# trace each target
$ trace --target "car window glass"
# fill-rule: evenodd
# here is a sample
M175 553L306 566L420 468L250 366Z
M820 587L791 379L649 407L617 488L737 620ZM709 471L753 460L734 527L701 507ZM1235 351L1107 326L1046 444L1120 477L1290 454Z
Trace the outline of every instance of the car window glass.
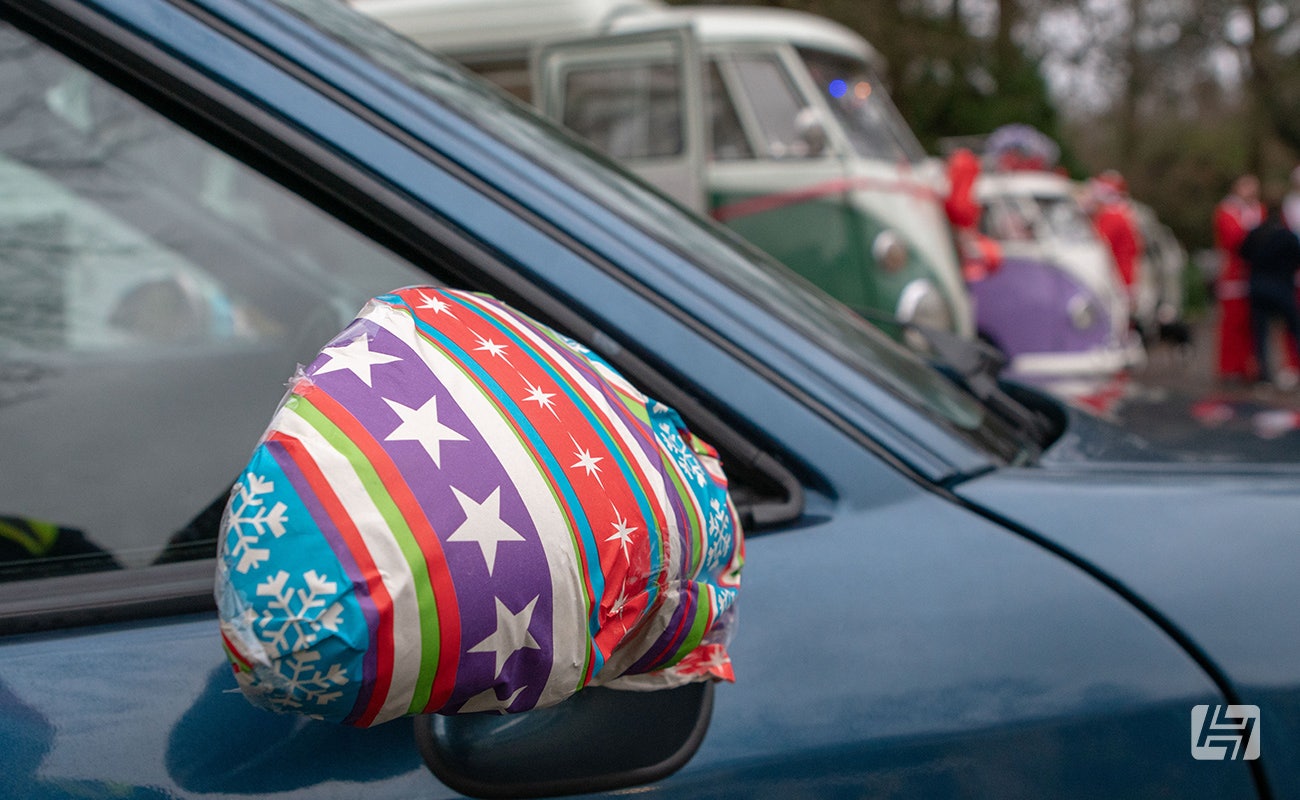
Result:
M675 63L646 63L571 69L566 75L562 124L581 135L603 152L616 159L660 158L680 154L684 147L682 101L683 95L679 71Z
M211 557L218 510L296 366L347 323L370 295L427 278L296 196L190 134L56 52L8 26L0 26L0 346L0 452L5 460L0 490L0 580L90 569L125 568L188 557Z
M799 95L784 68L775 57L737 57L734 62L743 92L753 110L762 134L768 155L777 158L803 157L808 154L807 145L799 135L797 118L806 105Z
M879 77L861 60L814 50L801 50L800 54L834 114L844 128L855 150L863 157L899 161L918 162L925 157L924 151L901 115L893 105Z
M1095 240L1094 229L1091 222L1079 204L1072 196L1039 195L1034 198L1042 218L1054 236L1062 242L1079 243L1087 243Z
M752 158L753 152L747 139L733 100L725 84L717 60L710 60L707 67L706 88L711 134L711 158L719 160L730 160Z
M1016 203L995 199L984 204L980 220L981 231L994 239L1005 242L1023 242L1034 241L1033 223L1022 214Z
M440 106L455 110L484 133L506 144L561 179L578 187L612 212L691 259L696 266L804 334L839 362L888 386L907 402L1000 458L1019 452L1024 442L965 393L856 314L792 272L788 267L721 236L708 222L682 212L678 206L570 145L569 137L517 103L503 101L499 93L375 21L331 0L274 0L280 5L391 71Z

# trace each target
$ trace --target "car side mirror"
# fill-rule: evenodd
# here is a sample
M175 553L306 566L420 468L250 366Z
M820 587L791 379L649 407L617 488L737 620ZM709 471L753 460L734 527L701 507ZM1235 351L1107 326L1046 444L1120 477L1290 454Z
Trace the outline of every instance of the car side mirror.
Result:
M453 790L478 799L550 796L607 791L655 782L677 771L694 755L705 735L712 712L714 684L694 683L672 689L653 691L628 691L595 687L583 690L557 706L508 715L485 713L450 716L430 715L415 719L417 741L424 760L437 777Z

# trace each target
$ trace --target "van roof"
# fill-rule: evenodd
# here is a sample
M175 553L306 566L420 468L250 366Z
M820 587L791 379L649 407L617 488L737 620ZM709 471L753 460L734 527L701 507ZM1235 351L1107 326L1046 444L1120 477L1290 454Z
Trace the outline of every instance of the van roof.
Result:
M1068 177L1052 171L1024 170L1005 171L991 171L981 174L976 183L976 193L982 197L1009 195L1028 195L1063 196L1073 194L1075 187L1074 182Z
M764 7L721 6L666 7L652 13L626 13L613 18L609 28L613 32L629 32L661 27L690 26L702 43L732 42L789 42L796 45L834 51L872 61L878 60L876 52L862 37L842 25L820 16L794 10Z
M852 55L877 64L879 55L860 36L832 21L807 13L781 9L753 7L669 7L656 0L348 0L353 7L382 21L423 46L459 58L477 61L514 54L524 57L538 42L592 36L605 31L630 32L669 27L690 26L701 42L758 41L785 42Z
M662 7L658 0L346 0L352 7L383 22L424 47L451 55L520 51L525 55L535 42L549 39L581 37L598 33L610 17L628 10L640 10Z

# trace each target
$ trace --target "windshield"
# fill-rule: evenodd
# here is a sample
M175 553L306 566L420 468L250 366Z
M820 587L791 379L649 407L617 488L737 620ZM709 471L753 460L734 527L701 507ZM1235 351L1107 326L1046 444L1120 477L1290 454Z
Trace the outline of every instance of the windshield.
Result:
M801 48L800 54L817 85L825 92L825 99L847 134L856 152L863 157L916 163L925 158L925 153L910 128L890 100L883 83L863 61L837 54Z
M574 139L542 122L534 113L470 74L451 66L379 24L329 0L275 0L434 97L439 104L454 109L488 133L531 158L680 253L715 278L747 296L853 368L873 378L916 407L1002 460L1018 458L1025 446L1021 438L969 394L953 385L940 373L861 318L781 264L746 246L637 183Z
M1053 236L1060 241L1072 243L1086 243L1095 240L1094 227L1074 197L1054 195L1039 195L1034 198L1039 208L1042 218Z

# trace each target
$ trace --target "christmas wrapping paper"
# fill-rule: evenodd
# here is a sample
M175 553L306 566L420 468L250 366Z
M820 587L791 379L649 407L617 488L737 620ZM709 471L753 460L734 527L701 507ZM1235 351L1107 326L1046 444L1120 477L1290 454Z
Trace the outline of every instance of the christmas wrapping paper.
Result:
M416 286L376 298L295 379L232 493L223 519L216 589L223 643L242 693L254 704L365 727L408 714L524 710L556 704L587 685L654 690L697 680L734 679L726 649L743 558L742 534L715 451L687 431L676 411L644 396L589 350L486 295Z

